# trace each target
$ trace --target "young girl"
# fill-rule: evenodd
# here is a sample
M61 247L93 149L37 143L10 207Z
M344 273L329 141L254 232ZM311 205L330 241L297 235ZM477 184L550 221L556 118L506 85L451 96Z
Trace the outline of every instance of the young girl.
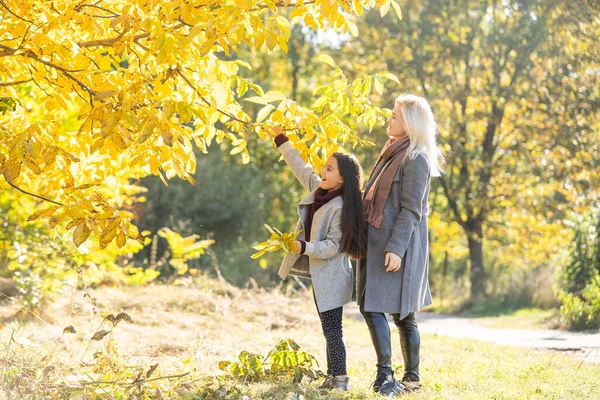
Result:
M310 194L298 204L298 212L300 216L296 229L302 230L296 243L298 250L297 254L285 256L279 271L279 276L284 280L289 274L312 279L314 297L326 342L327 364L327 376L321 388L347 390L349 380L346 369L346 351L343 337L342 324L343 305L351 301L353 283L351 266L349 258L360 258L366 256L366 227L361 197L362 170L356 157L350 154L334 153L328 160L319 177L288 141L281 128L276 126L270 134L274 137L276 145L294 174L303 186Z
M407 94L397 98L388 125L387 134L389 139L379 157L364 191L365 214L368 224L368 255L359 261L357 268L357 296L361 312L367 323L377 355L377 376L372 388L377 392L386 396L393 396L420 388L419 361L420 338L414 313L432 303L428 279L428 231L427 224L429 187L432 176L440 176L442 156L436 142L437 127L430 106L424 98ZM390 313L400 332L400 340L405 368L401 383L395 379L392 372L390 329L384 313Z

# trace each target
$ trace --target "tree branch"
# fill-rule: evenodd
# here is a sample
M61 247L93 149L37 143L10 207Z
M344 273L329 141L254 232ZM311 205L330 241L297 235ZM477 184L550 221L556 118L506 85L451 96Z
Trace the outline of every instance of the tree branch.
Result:
M85 48L90 47L100 47L98 46L108 47L113 46L123 35L123 33L116 37L101 39L83 42L79 42L77 46ZM142 34L138 34L133 37L133 41L137 43L141 39L148 38L150 35L150 33L144 33ZM170 29L176 30L187 25L183 23L180 23L174 26Z
M276 7L292 8L301 6L297 3L295 3L286 5L283 1L280 1L275 4ZM303 5L311 5L317 2L313 0L311 1L307 1L302 4ZM261 5L257 7L259 7L263 9L265 8L269 8L269 6L267 5Z
M439 178L444 191L446 197L455 217L455 221L462 227L466 230L466 222L461 218L457 203L450 190L448 186L444 176L442 174Z
M94 8L101 10L110 14L111 14L110 18L117 18L121 16L121 15L116 13L111 10L101 7L96 4L78 4L74 9L75 11L80 12L83 7ZM109 16L96 16L99 17L105 18Z
M176 72L186 83L186 84L196 92L200 98L206 105L211 106L211 104L206 98L201 95L196 87L192 83L183 73L179 67L177 67L174 72ZM217 109L217 111L226 116L232 119L245 125L252 125L251 122L244 121L224 111Z
M69 70L52 63L41 58L32 51L28 49L22 53L18 54L30 58L43 64L51 68L53 68L59 71L68 78L74 81L82 88L89 93L90 97L90 104L94 103L93 102L93 96L95 96L95 92L80 80L71 74ZM0 56L9 55L14 55L20 49L14 49L4 45L0 44L0 48L4 52L0 52Z
M32 196L46 201L52 203L56 205L63 206L63 204L36 194L26 191L20 188L7 180L6 181L7 183L14 188L23 193Z
M0 87L2 87L13 86L32 81L34 79L27 79L29 80L24 80L9 82L0 82Z
M11 11L6 5L3 0L0 0L0 5L4 8L12 15L21 20L35 25L34 22L23 18Z
M93 97L96 93L79 79L72 75L69 71L64 68L49 62L42 59L30 50L27 50L22 54L37 61L47 66L58 70L64 75L75 82L90 95L90 104L94 103L93 102Z

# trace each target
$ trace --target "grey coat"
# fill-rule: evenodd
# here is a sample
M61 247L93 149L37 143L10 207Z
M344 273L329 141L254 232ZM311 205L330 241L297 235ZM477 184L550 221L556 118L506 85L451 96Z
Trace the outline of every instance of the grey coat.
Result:
M279 276L284 280L289 274L304 277L311 277L318 310L322 312L337 308L351 301L353 280L352 275L352 269L348 254L339 252L341 240L341 215L343 203L341 196L337 196L318 209L313 216L310 235L311 241L307 242L304 255L286 255L279 270ZM322 179L316 174L312 167L305 162L297 151L289 142L285 142L279 148L286 162L302 185L310 194L298 204L298 211L300 218L296 226L296 230L303 230L306 223L310 208L315 199L315 192ZM305 236L304 231L298 235L297 240L303 240Z
M382 222L379 229L369 224L368 239L367 258L359 260L357 267L357 296L359 304L364 293L364 310L374 312L399 313L401 319L411 312L416 312L432 303L428 279L429 259L427 217L429 211L428 200L430 181L430 166L424 154L419 154L413 159L407 157L394 178L389 195L384 206ZM396 272L385 272L385 252L392 252L402 257L401 269ZM365 192L369 190L376 178L374 174L366 185Z

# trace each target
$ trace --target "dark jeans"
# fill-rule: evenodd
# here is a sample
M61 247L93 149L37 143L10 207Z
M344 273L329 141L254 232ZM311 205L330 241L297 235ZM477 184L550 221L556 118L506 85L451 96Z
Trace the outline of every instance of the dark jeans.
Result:
M327 374L336 376L347 374L346 365L346 350L343 335L342 321L343 307L339 307L334 309L323 312L319 312L323 333L326 341L327 367Z
M391 314L395 324L399 328L401 346L405 367L403 379L409 379L412 381L419 381L419 361L420 339L417 323L415 319L414 313L409 313L402 321L399 314ZM384 313L370 312L364 310L362 303L359 310L364 317L369 329L371 336L377 355L377 364L378 372L387 375L392 372L391 355L391 335L388 322Z

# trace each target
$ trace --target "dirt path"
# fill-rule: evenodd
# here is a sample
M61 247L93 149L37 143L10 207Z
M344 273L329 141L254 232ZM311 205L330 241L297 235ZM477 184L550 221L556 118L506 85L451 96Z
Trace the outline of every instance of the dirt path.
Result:
M537 330L490 328L481 325L477 318L468 318L430 313L419 313L417 317L420 332L458 338L465 338L498 344L550 351L558 351L589 362L600 363L600 333L590 334L557 330L541 329ZM362 320L363 318L355 303L345 306L344 311L348 317Z

